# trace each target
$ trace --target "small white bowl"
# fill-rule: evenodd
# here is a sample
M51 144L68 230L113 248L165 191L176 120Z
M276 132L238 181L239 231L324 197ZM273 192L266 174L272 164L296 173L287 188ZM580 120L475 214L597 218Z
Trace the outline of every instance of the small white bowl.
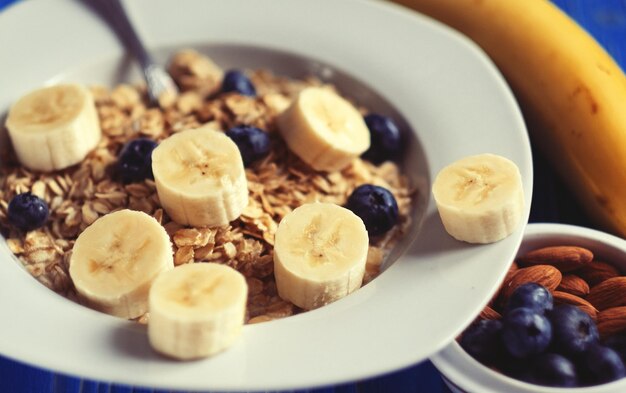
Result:
M562 393L574 391L578 393L621 393L626 392L626 378L602 385L578 388L554 388L526 383L509 377L485 366L466 353L455 340L430 359L441 373L444 381L454 393L476 392L485 393ZM551 245L576 245L590 249L597 259L609 262L619 268L622 272L626 272L626 240L599 231L577 226L558 224L528 224L518 255L522 255L530 250Z

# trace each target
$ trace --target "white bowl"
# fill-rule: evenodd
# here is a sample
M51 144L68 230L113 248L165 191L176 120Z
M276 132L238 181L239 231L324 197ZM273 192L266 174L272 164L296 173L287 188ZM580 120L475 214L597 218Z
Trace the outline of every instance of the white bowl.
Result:
M26 363L97 380L178 390L281 390L340 383L393 371L419 362L445 346L471 321L501 280L522 238L523 224L505 240L490 245L470 245L455 241L445 233L430 195L430 180L446 164L467 155L490 152L510 158L520 167L526 201L530 204L532 189L532 165L529 142L521 114L504 79L482 51L465 37L420 15L383 1L341 0L296 1L290 0L148 0L124 2L139 33L161 61L178 48L193 47L210 54L222 67L269 67L280 73L297 74L311 72L330 79L345 73L369 89L342 86L359 101L374 103L381 112L393 108L403 118L412 141L404 167L419 188L414 229L390 257L393 262L377 279L349 296L326 307L284 319L244 327L242 339L219 356L193 362L175 362L156 355L147 342L145 327L90 310L51 293L18 266L4 242L0 242L0 305L4 322L0 324L0 353ZM1 76L0 113L28 90L57 81L113 84L139 75L110 30L77 0L23 1L0 15ZM370 101L367 91L375 92L383 99ZM529 205L522 220L528 217Z
M588 393L621 393L626 392L626 378L606 384L594 386L577 388L557 388L547 387L526 383L497 372L485 366L466 353L457 342L454 341L430 359L441 373L445 382L453 392L458 393L472 392L489 393L563 393L567 392ZM622 272L626 272L626 240L614 236L603 232L583 227L561 224L542 224L528 224L518 255L522 255L533 249L553 245L577 245L590 249L599 260L607 261L619 268Z

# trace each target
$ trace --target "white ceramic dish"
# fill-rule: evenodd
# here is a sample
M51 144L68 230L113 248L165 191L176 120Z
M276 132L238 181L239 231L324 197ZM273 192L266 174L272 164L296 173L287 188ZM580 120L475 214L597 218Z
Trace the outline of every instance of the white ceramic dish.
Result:
M607 384L582 388L551 388L526 383L513 379L494 371L475 360L463 350L455 340L430 360L444 376L444 380L453 392L458 393L470 392L491 393L564 393L568 392L585 393L622 393L626 391L626 378ZM519 250L519 256L533 249L551 245L576 245L589 248L597 259L612 263L619 268L622 272L626 272L626 240L598 231L586 228L562 224L529 224L526 228L524 238Z
M287 0L175 1L128 1L127 8L146 44L163 56L170 50L191 46L210 51L223 66L255 67L270 66L289 73L290 60L283 64L281 55L296 61L303 53L321 63L308 63L307 71L333 78L333 69L344 70L379 94L401 115L413 138L405 166L421 191L415 218L422 224L398 249L394 257L405 251L381 276L352 295L322 309L281 320L245 327L242 339L228 351L208 360L180 363L159 357L149 348L144 327L92 311L51 293L19 267L4 244L0 244L0 304L4 317L0 329L0 354L34 365L92 379L143 386L191 390L246 390L289 389L338 383L381 374L419 362L446 345L484 305L502 277L521 240L523 226L502 242L482 246L459 243L445 234L430 196L429 181L443 166L466 155L490 152L511 158L521 170L526 200L530 203L532 187L531 153L522 118L506 83L486 56L465 38L421 16L384 2L348 0L294 1ZM121 47L105 25L75 0L51 0L22 2L0 15L0 34L2 89L0 93L0 113L5 112L11 102L29 90L59 80L112 84L133 75ZM367 90L346 92L359 100L368 101ZM233 48L247 48L242 55L233 55Z

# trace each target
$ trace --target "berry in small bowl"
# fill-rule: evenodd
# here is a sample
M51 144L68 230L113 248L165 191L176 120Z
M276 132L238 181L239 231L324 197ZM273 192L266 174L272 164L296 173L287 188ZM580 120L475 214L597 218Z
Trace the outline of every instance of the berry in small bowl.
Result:
M444 380L453 392L510 393L564 393L576 390L587 393L626 393L626 368L623 356L626 352L626 322L616 327L615 320L606 322L616 308L625 306L604 305L589 293L597 292L598 283L626 272L626 240L592 229L560 224L529 224L517 255L517 262L506 277L488 312L481 313L482 317L491 317L493 321L475 321L461 336L459 342L454 342L430 359L442 374ZM565 284L549 282L533 266L532 274L523 272L528 265L521 257L532 251L553 246L581 247L593 253L592 261L586 258L565 260L556 257L547 262L558 268L564 277L574 275L582 280L563 280L560 276L548 279L560 281ZM475 336L483 325L499 325L502 329L493 329ZM571 282L586 282L591 289L572 287ZM551 330L551 337L546 345L547 330ZM607 263L614 265L615 269L605 269Z

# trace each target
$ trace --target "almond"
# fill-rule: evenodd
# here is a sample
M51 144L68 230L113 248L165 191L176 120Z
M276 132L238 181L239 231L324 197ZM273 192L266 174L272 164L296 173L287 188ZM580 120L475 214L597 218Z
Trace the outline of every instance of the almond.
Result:
M501 319L501 315L496 311L492 308L488 306L486 306L481 312L479 316L480 319L494 320L498 320Z
M621 306L626 306L626 276L619 277L614 277L606 280L591 288L590 292L586 299L598 309L601 311L609 308Z
M596 320L598 311L593 305L584 299L578 296L568 293L556 290L552 293L555 304L568 304L576 306L586 313L590 315L592 319Z
M549 247L545 247L534 250L527 253L517 259L521 266L546 265L554 266L562 272L569 272L580 268L593 261L593 253L589 250L585 248L574 246L553 246Z
M585 280L592 287L606 280L611 278L620 276L620 271L612 265L608 263L600 261L593 261L593 262L583 267L576 272L577 275Z
M590 289L588 283L584 280L578 276L573 274L568 274L562 277L561 284L557 287L557 291L565 292L576 296L583 297L589 293Z
M519 270L519 268L518 264L514 261L513 261L510 266L500 286L497 291L490 300L489 305L493 305L496 301L498 298L501 292L503 287L510 279L513 275L513 274Z
M615 334L626 330L626 307L613 307L599 312L597 319L597 327L601 337L604 338L609 337Z
M521 285L529 282L533 282L542 285L551 291L555 290L561 282L562 276L561 272L553 266L547 265L538 265L519 269L502 285L500 297L503 304L507 301L511 294Z

